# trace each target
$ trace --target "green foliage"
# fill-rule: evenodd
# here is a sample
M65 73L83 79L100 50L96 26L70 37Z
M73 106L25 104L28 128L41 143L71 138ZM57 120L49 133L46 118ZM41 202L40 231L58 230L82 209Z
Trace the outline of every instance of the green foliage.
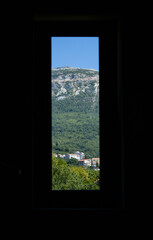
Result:
M68 153L72 153L76 151L84 152L87 158L95 157L99 157L99 120L98 122L99 117L98 114L90 113L87 114L83 113L77 113L72 112L70 113L54 113L52 116L52 152L60 153L63 154Z
M72 165L77 166L78 164L78 160L73 158L69 159L66 160L66 161L68 165Z
M92 169L88 169L87 171L88 175L91 180L91 181L95 182L96 181L100 178L100 172L98 171L96 171Z
M83 181L89 181L90 180L88 176L88 173L84 168L76 166L74 167L72 167L71 170L72 171L76 173L77 173L77 175L83 179L85 180Z
M60 157L54 158L56 157L52 156L52 190L99 190L100 187L95 183L94 182L95 178L91 178L90 175L90 170L87 170L81 167L71 166L66 163L65 160L58 158Z

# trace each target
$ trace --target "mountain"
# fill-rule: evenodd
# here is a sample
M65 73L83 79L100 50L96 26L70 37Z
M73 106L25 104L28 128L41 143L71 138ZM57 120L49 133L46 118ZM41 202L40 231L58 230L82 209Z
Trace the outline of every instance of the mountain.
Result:
M68 153L73 153L77 151L84 152L86 158L93 157L99 157L99 71L92 69L85 69L69 67L61 67L52 69L52 82L51 86L52 90L52 152L65 154Z
M52 110L56 112L62 111L67 112L78 112L82 111L89 112L98 111L99 107L99 71L91 69L85 69L69 67L62 67L58 68L52 69ZM63 110L60 108L64 108Z

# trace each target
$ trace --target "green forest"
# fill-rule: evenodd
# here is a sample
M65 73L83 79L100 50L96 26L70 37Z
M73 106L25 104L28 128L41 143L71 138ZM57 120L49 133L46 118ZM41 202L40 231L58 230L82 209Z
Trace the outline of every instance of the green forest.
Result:
M58 157L54 157L52 154L52 190L99 190L100 188L100 171L96 171L92 169L88 168L79 167L75 165L66 163L66 160L62 159Z
M86 158L99 157L99 127L98 114L94 113L83 113L70 112L68 113L54 113L52 116L52 152L57 153L65 154L68 153L73 153L76 151L84 152Z
M69 97L60 101L53 97L52 98L52 152L64 154L67 153L72 153L76 151L84 152L87 159L88 158L95 157L99 157L99 103L98 98L93 106L91 95L88 93L81 93L78 95Z

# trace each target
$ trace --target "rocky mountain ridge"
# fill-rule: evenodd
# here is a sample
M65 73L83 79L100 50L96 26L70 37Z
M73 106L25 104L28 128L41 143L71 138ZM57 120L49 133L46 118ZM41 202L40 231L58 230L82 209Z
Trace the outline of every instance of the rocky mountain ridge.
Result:
M85 99L88 101L93 103L94 104L98 101L99 97L99 71L97 70L91 69L87 69L68 67L59 67L61 68L56 68L51 70L52 82L52 99L58 101L64 100L65 99L69 99L73 97L73 101L75 96L77 96ZM90 101L89 100L90 97Z

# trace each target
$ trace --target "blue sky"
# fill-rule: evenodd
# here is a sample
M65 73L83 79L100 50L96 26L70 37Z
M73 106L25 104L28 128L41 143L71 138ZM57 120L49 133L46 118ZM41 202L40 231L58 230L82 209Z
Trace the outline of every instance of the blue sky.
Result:
M51 40L51 58L52 68L68 66L75 67L86 68L90 68L94 69L99 70L99 38L97 37L52 37Z

